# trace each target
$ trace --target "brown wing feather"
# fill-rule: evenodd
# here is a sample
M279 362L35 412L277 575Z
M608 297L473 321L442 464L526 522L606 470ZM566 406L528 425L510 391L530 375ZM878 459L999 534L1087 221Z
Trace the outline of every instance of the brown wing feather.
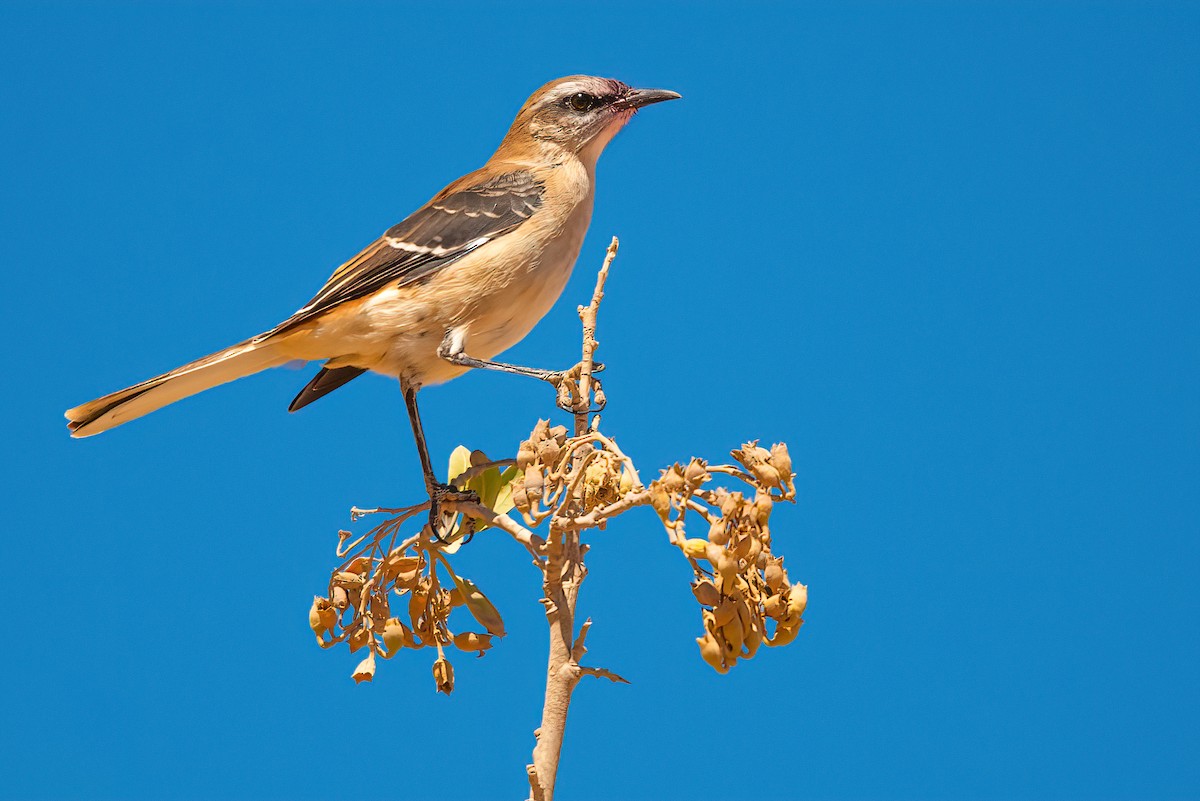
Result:
M262 337L275 335L317 317L338 305L373 293L389 285L401 286L414 283L449 265L487 242L513 232L541 206L544 187L529 171L520 170L494 175L481 170L467 175L447 187L423 207L392 228L352 259L341 266L312 300L282 324Z

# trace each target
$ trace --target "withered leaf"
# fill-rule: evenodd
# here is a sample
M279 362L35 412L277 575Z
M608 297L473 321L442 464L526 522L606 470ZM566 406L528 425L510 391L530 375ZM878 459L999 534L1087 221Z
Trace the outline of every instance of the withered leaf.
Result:
M498 637L502 637L506 634L502 619L497 609L472 581L451 572L452 577L465 602L468 609L474 618L491 634Z

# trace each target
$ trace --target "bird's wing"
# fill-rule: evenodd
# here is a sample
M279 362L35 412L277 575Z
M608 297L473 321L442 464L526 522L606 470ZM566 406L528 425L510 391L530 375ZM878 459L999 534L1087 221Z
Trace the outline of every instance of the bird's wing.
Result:
M424 206L390 229L355 257L338 268L317 295L291 317L263 336L271 336L313 319L338 305L373 293L389 285L402 286L416 282L447 266L488 242L514 231L541 206L544 187L529 171L519 170L497 174L480 170L467 175L447 187Z

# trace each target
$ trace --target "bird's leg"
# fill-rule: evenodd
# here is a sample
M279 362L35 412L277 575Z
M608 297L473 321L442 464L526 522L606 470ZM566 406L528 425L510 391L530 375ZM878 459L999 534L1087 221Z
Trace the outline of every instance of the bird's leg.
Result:
M443 542L440 532L443 522L441 513L440 502L447 499L474 502L480 501L476 492L464 491L450 485L438 482L434 473L420 417L416 399L418 387L403 383L402 387L409 417L421 464L426 487L430 500L429 521L432 538L438 542Z
M563 383L577 380L576 368L564 371L556 371L527 367L489 360L477 359L466 354L464 347L464 337L460 331L452 330L447 333L439 346L437 353L439 357L453 364L476 369L484 369L526 376L545 381L560 390L558 405L566 411L571 412L575 411L571 399L574 395L570 392L563 392ZM596 362L592 369L593 374L604 371L604 365Z

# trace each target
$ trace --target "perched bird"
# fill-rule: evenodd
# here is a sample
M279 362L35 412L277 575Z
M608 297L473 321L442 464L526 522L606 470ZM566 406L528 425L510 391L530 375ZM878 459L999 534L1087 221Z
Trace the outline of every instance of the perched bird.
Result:
M543 85L524 103L500 146L483 167L455 181L337 270L310 302L274 328L230 347L65 412L73 438L95 435L219 384L295 360L323 360L325 365L289 405L294 412L369 370L400 379L435 519L438 499L451 490L435 479L419 417L416 396L421 387L445 382L472 368L486 368L556 381L558 373L491 361L495 356L520 341L548 311L564 289L592 216L596 161L608 142L642 106L681 97L672 91L632 88L617 80L572 75Z

